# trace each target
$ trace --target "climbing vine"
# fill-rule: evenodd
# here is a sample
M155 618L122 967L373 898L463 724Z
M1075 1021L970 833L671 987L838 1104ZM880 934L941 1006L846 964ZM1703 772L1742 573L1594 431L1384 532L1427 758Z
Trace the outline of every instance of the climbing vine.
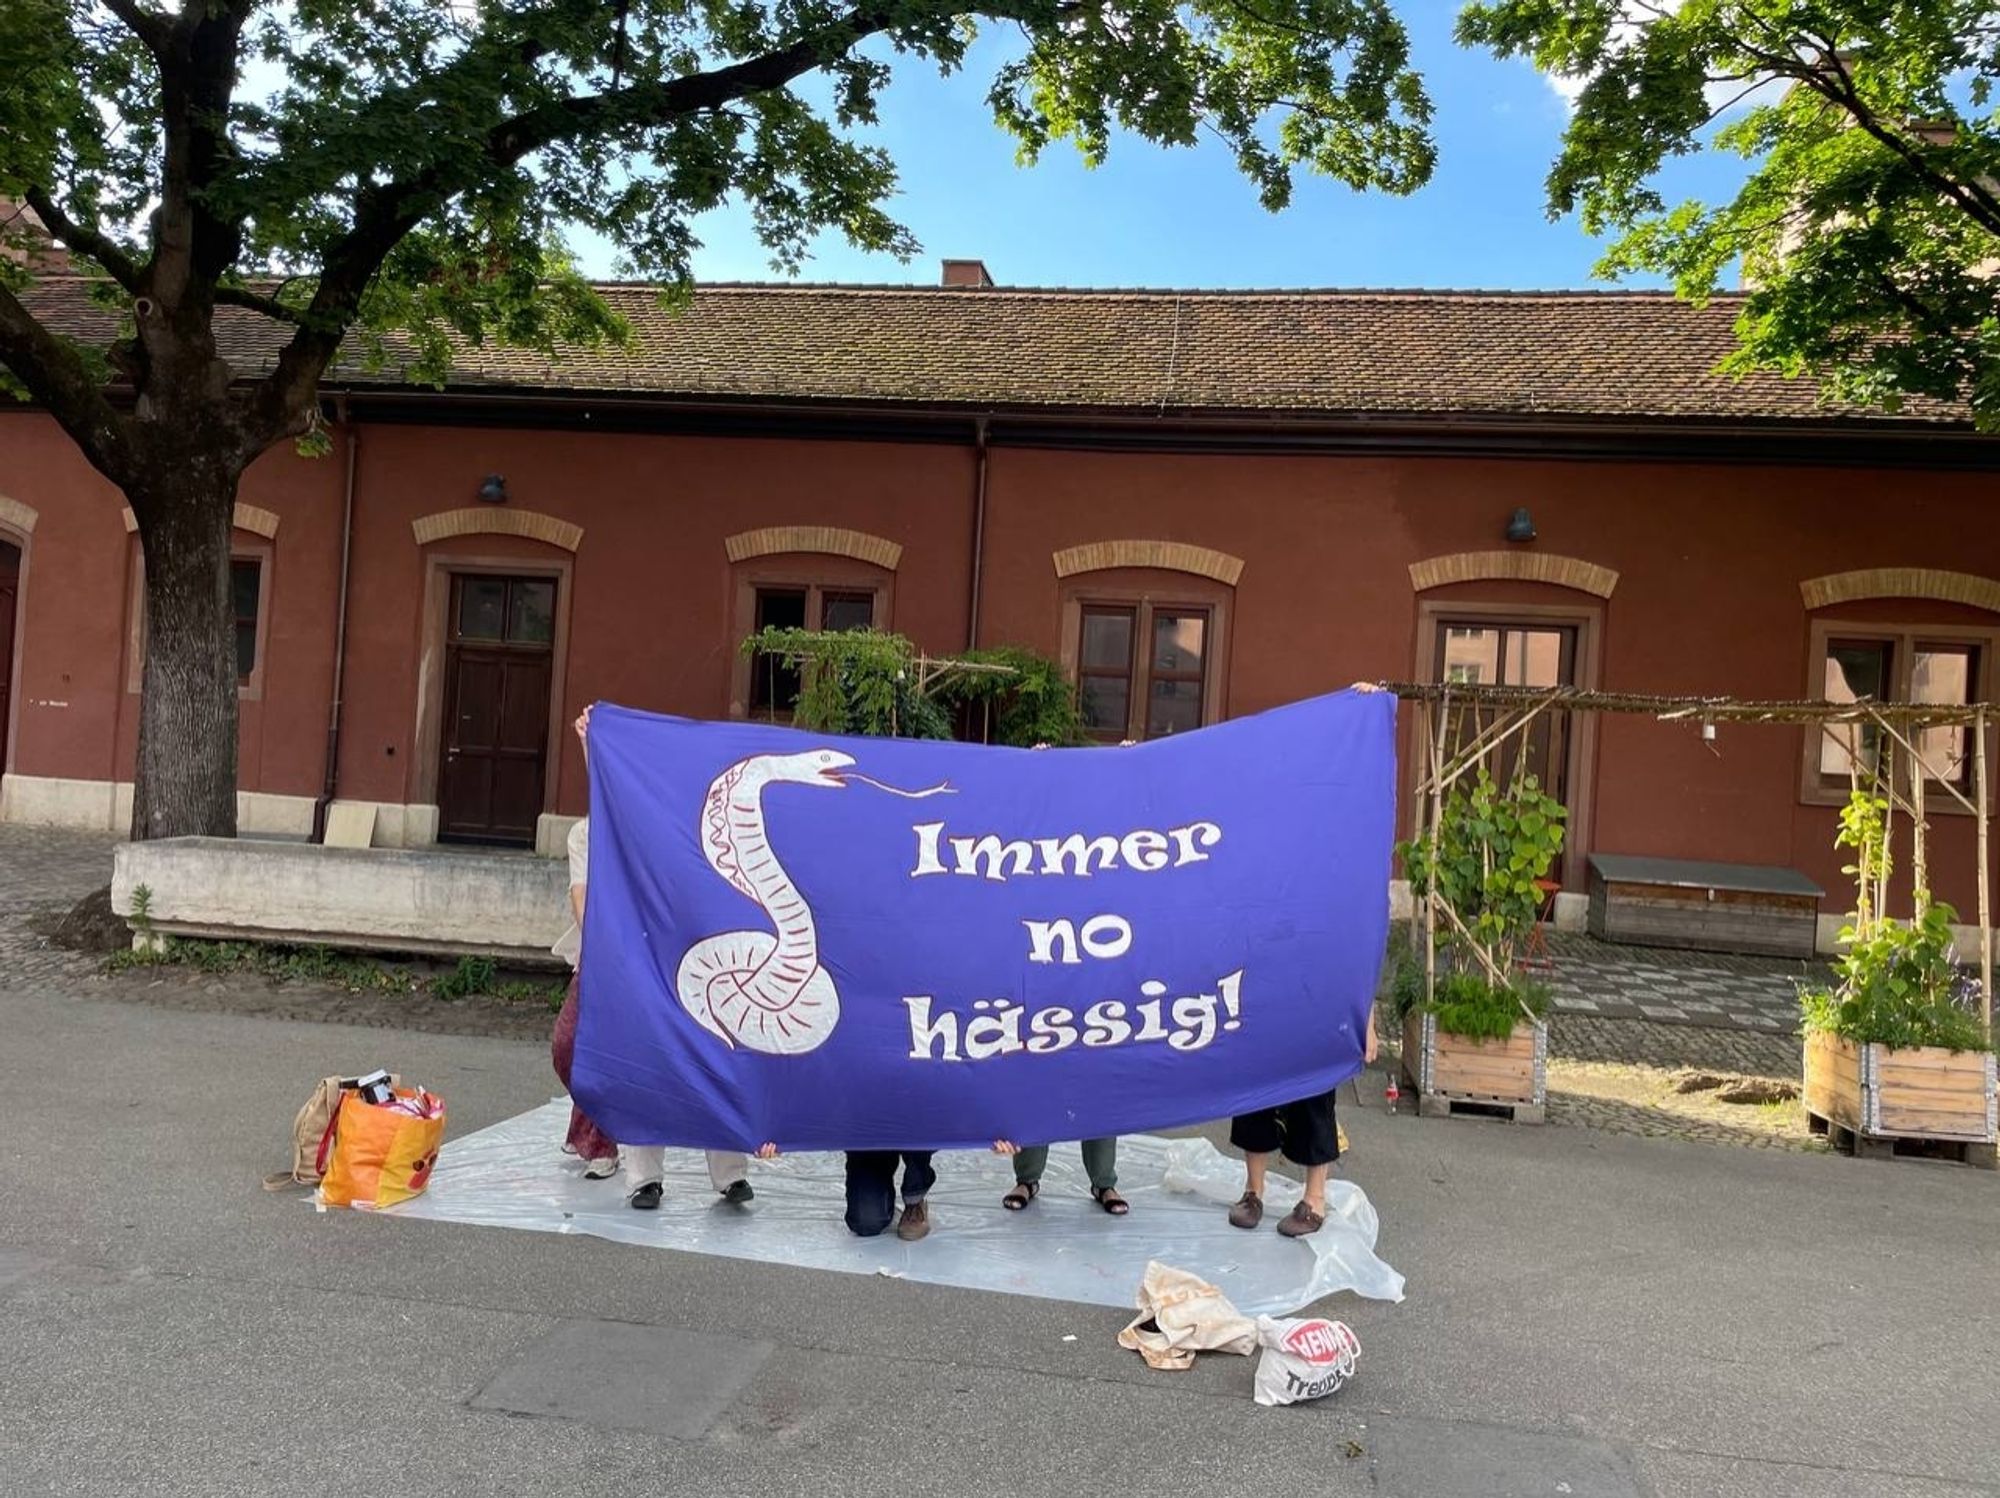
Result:
M799 691L793 722L816 732L942 740L954 738L962 719L971 738L1018 747L1079 745L1084 739L1074 690L1057 662L1017 646L982 650L947 659L927 658L903 635L874 630L826 632L795 629L768 629L747 638L742 647L756 671L797 670Z

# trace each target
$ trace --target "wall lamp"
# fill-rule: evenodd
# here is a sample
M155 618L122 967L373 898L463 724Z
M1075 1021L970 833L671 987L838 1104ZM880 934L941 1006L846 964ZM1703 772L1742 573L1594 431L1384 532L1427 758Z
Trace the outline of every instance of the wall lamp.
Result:
M1526 543L1536 540L1537 532L1529 511L1525 506L1514 510L1505 528L1505 539L1511 543Z
M492 504L504 503L508 497L506 483L503 476L495 474L486 477L477 492L477 496L481 501Z

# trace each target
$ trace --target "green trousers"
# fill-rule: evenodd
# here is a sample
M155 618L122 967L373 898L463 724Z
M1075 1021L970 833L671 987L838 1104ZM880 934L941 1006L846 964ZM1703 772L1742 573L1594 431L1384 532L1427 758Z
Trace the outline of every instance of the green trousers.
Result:
M1116 1165L1117 1137L1081 1141L1083 1163L1092 1189L1101 1191L1115 1187L1117 1180ZM1016 1181L1022 1184L1039 1181L1045 1170L1049 1153L1049 1145L1022 1147L1013 1158Z

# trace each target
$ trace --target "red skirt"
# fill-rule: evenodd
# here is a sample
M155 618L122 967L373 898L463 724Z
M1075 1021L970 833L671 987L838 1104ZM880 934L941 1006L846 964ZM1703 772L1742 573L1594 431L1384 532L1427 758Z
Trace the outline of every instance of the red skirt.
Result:
M570 1089L578 1016L578 977L573 974L553 1030L551 1049L555 1072L565 1089ZM585 1161L617 1157L617 1143L595 1125L573 1101L566 1143Z

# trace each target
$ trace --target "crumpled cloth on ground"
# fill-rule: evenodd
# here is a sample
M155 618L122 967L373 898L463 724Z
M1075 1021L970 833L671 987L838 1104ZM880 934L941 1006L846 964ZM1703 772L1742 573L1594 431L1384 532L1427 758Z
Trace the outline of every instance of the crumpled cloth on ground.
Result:
M1257 1324L1240 1313L1219 1289L1187 1271L1153 1261L1148 1263L1137 1297L1139 1316L1118 1334L1119 1345L1138 1352L1155 1369L1178 1371L1192 1367L1197 1351L1218 1351L1248 1356L1258 1344Z

